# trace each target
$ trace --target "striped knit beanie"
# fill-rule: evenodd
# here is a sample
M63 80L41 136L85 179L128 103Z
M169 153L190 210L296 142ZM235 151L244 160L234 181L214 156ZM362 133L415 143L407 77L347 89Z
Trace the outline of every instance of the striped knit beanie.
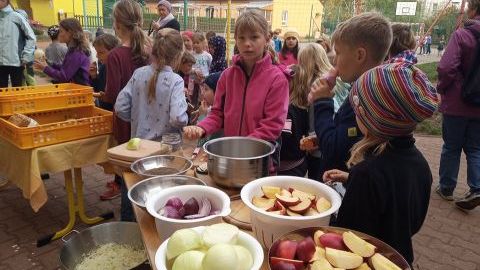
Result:
M361 76L353 85L349 98L356 115L360 120L372 134L378 137L386 139L412 134L417 124L418 123L432 116L437 107L438 101L436 90L424 73L414 66L412 62L401 59L399 61L379 66L368 71ZM360 105L364 109L365 115L359 112Z

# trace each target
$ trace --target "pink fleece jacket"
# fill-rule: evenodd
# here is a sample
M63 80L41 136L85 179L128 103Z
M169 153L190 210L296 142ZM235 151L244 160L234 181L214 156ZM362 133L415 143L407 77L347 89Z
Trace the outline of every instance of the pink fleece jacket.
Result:
M267 54L264 58L256 63L249 79L241 66L241 59L238 55L233 58L233 65L224 71L219 79L215 95L214 105L206 118L197 125L206 130L206 135L210 135L224 127L224 136L245 136L257 138L269 141L275 141L280 135L286 119L289 101L289 90L287 78L280 68L272 63L271 57ZM242 116L243 110L243 120L241 120Z

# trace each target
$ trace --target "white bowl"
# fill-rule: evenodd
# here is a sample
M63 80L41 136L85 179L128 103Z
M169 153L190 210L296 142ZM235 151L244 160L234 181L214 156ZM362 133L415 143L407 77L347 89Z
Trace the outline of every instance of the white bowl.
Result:
M253 237L247 233L240 231L238 236L238 240L237 244L247 248L250 252L253 258L253 265L251 270L259 270L262 266L264 258L264 252L262 247L258 241ZM166 254L167 244L169 239L166 239L160 246L157 251L155 257L155 265L158 270L167 270L167 265ZM205 230L205 225L200 227L191 228L201 234Z
M310 227L327 226L330 220L330 216L338 210L341 204L341 197L334 189L320 182L305 178L290 176L271 176L254 180L243 187L241 191L241 198L244 204L250 208L250 214L251 222L254 234L258 241L268 250L273 242L279 237L293 230ZM329 210L313 216L283 216L270 213L253 205L251 199L255 196L262 196L263 194L261 187L266 185L271 186L275 186L288 189L293 188L320 196L324 197L331 202L332 206Z
M189 228L214 224L222 222L222 217L229 215L231 211L230 206L230 198L226 193L218 189L209 186L189 185L184 185L165 189L147 199L146 207L149 214L155 218L155 222L160 241L163 241L168 238L177 230L185 228ZM212 204L212 209L221 211L215 215L211 215L203 218L187 220L188 219L175 219L164 217L157 212L166 205L167 200L174 196L179 197L184 202L188 200L189 198L194 197L198 200L204 197L208 198Z

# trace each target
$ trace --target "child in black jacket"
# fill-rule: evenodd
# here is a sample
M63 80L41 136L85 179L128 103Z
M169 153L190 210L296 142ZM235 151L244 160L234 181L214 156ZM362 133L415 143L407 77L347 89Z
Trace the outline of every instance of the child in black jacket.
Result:
M382 240L400 252L410 264L414 261L411 237L420 230L426 216L429 202L432 177L428 163L414 144L413 132L417 124L432 115L437 106L438 100L435 89L424 73L415 67L412 61L404 58L397 58L386 64L369 70L356 81L350 93L349 100L355 113L357 123L364 136L352 149L349 161L350 173L335 170L325 171L324 178L325 182L334 181L347 182L347 189L337 216L336 226L357 230L369 234Z

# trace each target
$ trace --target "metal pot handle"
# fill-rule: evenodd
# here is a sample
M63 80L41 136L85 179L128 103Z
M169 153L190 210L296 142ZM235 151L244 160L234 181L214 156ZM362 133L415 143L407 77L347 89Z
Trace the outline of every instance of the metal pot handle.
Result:
M72 230L66 234L61 238L64 243L68 243L66 242L70 240L68 239L66 239L64 238L73 232L76 232L74 233L79 234L79 231L75 230Z

